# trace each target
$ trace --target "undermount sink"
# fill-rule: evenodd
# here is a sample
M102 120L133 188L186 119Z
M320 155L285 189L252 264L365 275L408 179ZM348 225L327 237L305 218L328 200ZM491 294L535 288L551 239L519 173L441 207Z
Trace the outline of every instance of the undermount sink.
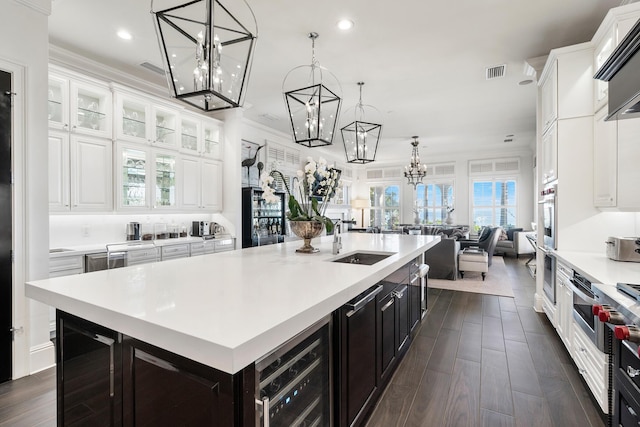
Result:
M68 252L73 251L73 249L59 248L54 248L52 249L49 250L50 255L51 253L55 253Z
M396 253L384 252L355 252L339 258L332 260L332 262L346 263L349 264L372 265L387 258Z

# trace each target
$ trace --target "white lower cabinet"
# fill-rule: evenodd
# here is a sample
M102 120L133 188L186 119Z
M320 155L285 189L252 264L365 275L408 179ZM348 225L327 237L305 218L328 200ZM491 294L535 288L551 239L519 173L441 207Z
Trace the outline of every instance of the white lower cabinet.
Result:
M49 207L51 212L66 212L70 211L89 212L102 212L111 211L113 207L112 184L112 142L109 140L80 135L75 135L64 132L50 131L49 136Z
M214 240L215 248L215 252L221 252L230 251L235 249L235 239L231 238L227 239Z
M557 325L556 315L557 311L555 304L551 302L543 292L542 304L542 308L547 317L553 326L556 327Z
M181 182L181 192L182 196L181 205L184 209L197 210L206 210L212 212L218 212L222 210L222 166L220 162L192 156L183 156L180 158L181 166L180 170Z
M556 330L566 347L570 355L573 355L573 344L572 339L573 329L573 292L566 282L571 275L572 270L558 262L556 266Z
M191 243L190 248L190 254L192 257L201 255L210 254L214 253L215 245L213 240L209 240L200 242Z
M190 256L190 244L186 243L184 244L166 245L161 247L161 260L164 261L171 259L185 258Z
M49 278L60 277L84 273L84 254L78 255L57 256L49 258ZM55 308L50 306L49 311L50 332L55 332Z
M583 377L596 400L604 413L608 413L608 389L609 383L608 373L609 355L602 353L586 335L578 325L574 325L573 330L573 357L579 372Z
M159 261L160 259L160 255L159 248L155 247L155 248L132 250L127 251L127 266L137 265L142 264Z

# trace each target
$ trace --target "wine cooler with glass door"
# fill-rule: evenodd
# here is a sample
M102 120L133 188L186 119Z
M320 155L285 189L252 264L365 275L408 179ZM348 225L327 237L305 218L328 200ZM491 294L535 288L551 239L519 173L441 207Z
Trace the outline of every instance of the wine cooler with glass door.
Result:
M332 425L332 407L330 351L330 317L326 317L286 343L267 356L256 362L256 403L258 407L256 414L256 426L277 427L299 426L304 427L327 426Z

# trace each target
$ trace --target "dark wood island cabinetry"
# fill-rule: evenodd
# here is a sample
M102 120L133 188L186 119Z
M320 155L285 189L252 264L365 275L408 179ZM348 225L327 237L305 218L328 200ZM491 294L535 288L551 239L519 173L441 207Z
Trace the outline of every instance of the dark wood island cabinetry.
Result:
M331 237L319 239L320 254L303 257L296 253L299 242L236 251L31 282L26 283L26 296L57 308L57 336L58 426L85 425L130 426L134 425L259 426L267 423L262 414L268 414L270 427L285 425L363 425L412 339L413 318L419 319L419 291L413 292L409 281L417 258L439 240L432 236L348 234L343 235L343 254L366 253L386 255L371 266L334 262ZM380 290L347 311L345 304L373 287ZM382 299L393 301L381 316ZM310 269L324 274L309 274Z

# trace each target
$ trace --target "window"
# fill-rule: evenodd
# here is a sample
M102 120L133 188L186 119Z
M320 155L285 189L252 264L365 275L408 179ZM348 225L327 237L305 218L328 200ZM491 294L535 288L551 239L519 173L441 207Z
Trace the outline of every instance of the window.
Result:
M515 179L505 178L507 179L492 179L474 180L472 191L472 222L476 231L482 227L491 225L505 228L514 227L516 223L517 199L516 195L517 183Z
M414 215L418 214L419 223L424 224L441 224L445 219L447 215L447 208L453 208L454 192L454 184L452 180L437 183L419 184L416 188L416 202Z
M400 189L398 185L389 185L385 186L370 186L370 193L371 208L370 213L370 226L379 226L383 229L391 229L400 222Z

